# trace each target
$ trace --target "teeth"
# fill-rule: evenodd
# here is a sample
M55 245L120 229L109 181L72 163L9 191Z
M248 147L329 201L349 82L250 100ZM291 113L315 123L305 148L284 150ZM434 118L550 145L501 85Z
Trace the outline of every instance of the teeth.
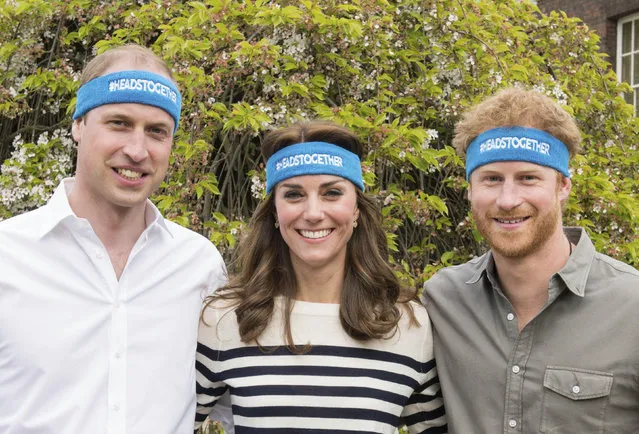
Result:
M136 180L142 177L142 173L126 169L117 169L117 173L122 176L128 179L132 180Z
M497 219L500 223L511 224L519 223L520 222L524 221L524 218L520 218L518 219L508 219L510 220L504 219Z
M324 230L316 231L300 230L299 232L303 237L307 238L316 239L324 237L330 234L332 230L330 229L326 229Z

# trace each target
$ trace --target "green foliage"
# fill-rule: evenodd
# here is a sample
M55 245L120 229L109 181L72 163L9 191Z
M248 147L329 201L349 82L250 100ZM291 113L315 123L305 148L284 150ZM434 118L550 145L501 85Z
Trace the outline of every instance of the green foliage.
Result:
M418 287L440 267L463 262L484 250L480 237L468 216L463 163L449 145L457 118L469 106L504 86L515 84L535 88L558 99L576 118L584 136L584 153L573 161L573 193L565 214L566 223L586 226L599 250L639 267L639 180L638 121L620 94L630 91L628 84L618 83L604 56L598 52L598 37L577 20L555 13L545 17L533 4L511 0L356 0L346 3L334 0L268 1L207 0L184 2L164 0L9 0L0 4L0 157L3 162L0 178L0 220L43 204L60 178L72 174L73 149L69 131L79 73L89 57L110 47L133 42L151 47L171 64L183 93L183 120L175 140L169 173L153 201L168 218L209 236L227 258L245 230L247 221L264 192L264 168L258 152L262 132L300 119L327 118L358 131L365 143L364 179L369 191L380 199L392 262L405 283ZM204 432L211 434L221 429L213 423Z
M88 58L112 46L133 42L149 46L169 62L183 91L183 121L176 137L169 174L154 199L164 215L209 237L227 258L246 228L246 223L263 193L263 166L259 153L260 137L265 131L301 119L328 118L356 130L366 143L365 176L368 191L379 198L394 266L404 281L417 287L440 267L465 261L485 248L468 215L463 163L450 147L454 124L467 107L504 86L516 84L537 89L558 99L576 118L584 136L584 153L573 161L573 193L565 214L566 223L586 226L599 250L639 266L639 181L638 122L621 95L630 87L618 82L604 56L598 52L598 37L579 22L562 14L543 15L532 3L509 0L371 0L232 1L104 0L11 0L0 6L0 154L2 160L0 219L41 204L59 177L72 173L71 164L55 164L63 154L72 158L70 146L61 144L70 126L78 75Z

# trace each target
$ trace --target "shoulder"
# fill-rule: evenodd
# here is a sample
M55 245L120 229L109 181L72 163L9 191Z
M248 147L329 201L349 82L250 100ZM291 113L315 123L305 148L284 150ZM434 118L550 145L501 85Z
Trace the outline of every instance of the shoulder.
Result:
M438 271L428 282L433 282L439 280L450 280L452 279L457 280L464 279L468 280L478 271L485 267L489 258L489 252L482 255L475 257L467 262L462 264L446 267Z
M624 276L635 281L639 281L639 271L630 265L606 255L601 253L595 253L593 260L601 266L598 267L600 272L608 272L615 275Z
M469 261L463 264L447 267L440 270L424 283L424 293L429 295L439 293L443 291L450 294L450 291L461 291L467 284L470 281L485 269L491 260L488 252L483 255L476 257Z
M194 250L201 254L202 254L222 260L221 255L213 243L208 239L202 235L190 229L184 227L167 219L164 219L164 223L171 234L175 243L180 247L185 247L192 251Z
M171 234L176 240L183 241L188 241L196 243L200 243L209 242L204 236L192 230L182 226L170 220L163 217L164 223Z
M595 247L586 230L580 227L567 227L563 230L575 244L576 242L575 255L571 255L570 262L577 264L576 266L586 270L589 278L602 278L607 279L613 277L627 278L636 283L639 276L639 271L628 264L613 258L603 253L598 252Z
M0 221L0 235L21 234L19 233L28 234L32 234L34 229L39 227L43 221L44 215L44 207L41 207L10 218L2 221Z
M168 220L164 219L164 227L156 226L152 236L156 255L167 258L164 265L172 270L176 269L207 281L204 297L210 294L213 290L222 286L227 281L226 269L223 258L212 242L202 235Z
M628 264L601 253L595 253L593 258L592 265L588 274L586 286L586 293L591 294L598 293L603 295L607 294L617 299L623 299L627 303L638 306L639 302L639 271Z
M415 335L419 337L419 341L423 337L424 333L428 334L430 327L430 320L429 315L425 307L421 303L414 301L407 303L398 303L397 306L401 312L401 316L398 325L397 330L403 337Z
M227 317L231 317L232 322L236 323L236 317L235 310L237 306L235 300L219 299L220 298L209 301L207 300L202 310L202 318L201 322L205 325L212 325L220 323L222 321L227 321Z
M396 353L405 355L413 358L417 360L427 361L433 358L433 339L431 325L428 312L424 306L420 303L412 301L412 302L399 305L402 312L402 316L398 325L398 329L391 341L392 345L389 349ZM417 324L411 320L408 309L412 309L413 314Z
M42 234L43 226L47 220L46 212L45 214L42 207L37 209L23 214L21 214L0 222L0 251L13 255L18 255L26 250L32 251L34 249L39 249L40 235ZM0 266L2 261L0 259Z
M241 341L235 310L236 306L232 300L223 300L217 299L204 305L202 312L198 334L198 341L202 344L209 347L219 347L231 344L238 345Z
M422 326L429 323L429 316L427 311L425 307L420 303L416 301L411 301L408 303L402 303L398 305L402 314L402 319L400 322L400 326L408 328L411 322L409 308L412 312L419 325Z

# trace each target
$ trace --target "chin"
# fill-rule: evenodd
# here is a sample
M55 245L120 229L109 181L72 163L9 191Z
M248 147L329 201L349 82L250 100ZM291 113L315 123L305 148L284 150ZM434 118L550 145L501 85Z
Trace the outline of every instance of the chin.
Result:
M517 242L514 240L501 240L496 242L489 240L489 244L492 250L502 256L510 258L522 258L530 255L536 252L540 248L541 244L535 240L526 240L521 242Z
M124 209L129 208L133 208L138 207L146 203L147 197L145 196L143 196L145 197L132 199L114 200L111 203L115 206Z
M330 261L323 259L303 259L301 262L302 265L313 268L320 268L325 266L330 263Z

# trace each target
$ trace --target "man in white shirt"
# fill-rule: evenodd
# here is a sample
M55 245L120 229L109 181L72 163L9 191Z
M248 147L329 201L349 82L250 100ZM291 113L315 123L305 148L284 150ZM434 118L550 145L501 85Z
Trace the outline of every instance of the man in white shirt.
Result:
M0 223L0 434L56 434L77 433L132 434L191 433L194 425L196 337L202 298L225 280L223 260L214 246L205 238L165 219L148 199L166 175L173 138L180 116L181 96L166 64L148 49L136 45L111 49L92 60L83 71L72 131L78 144L76 177L63 180L46 206Z

